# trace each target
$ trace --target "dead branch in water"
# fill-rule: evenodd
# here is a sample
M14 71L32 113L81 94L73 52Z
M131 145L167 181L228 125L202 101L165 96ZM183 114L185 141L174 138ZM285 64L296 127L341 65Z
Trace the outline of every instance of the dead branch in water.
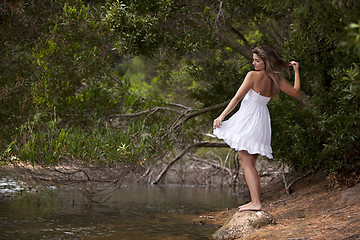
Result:
M28 183L32 182L35 183L34 180L39 180L45 183L57 186L76 184L82 187L78 189L82 193L89 203L98 203L105 202L120 188L123 181L131 170L131 167L123 168L115 168L107 167L106 171L103 166L85 166L82 164L72 164L60 166L45 166L41 164L37 165L31 165L20 162L14 161L11 164L13 168L22 179Z

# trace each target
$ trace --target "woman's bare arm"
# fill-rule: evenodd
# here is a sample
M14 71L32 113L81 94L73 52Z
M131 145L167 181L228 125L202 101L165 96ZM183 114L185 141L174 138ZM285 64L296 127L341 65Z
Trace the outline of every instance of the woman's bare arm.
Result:
M293 86L287 81L283 78L280 83L279 86L280 90L289 95L295 97L300 95L300 81L299 68L299 64L296 62L291 60L290 65L294 67L293 68L295 73L295 77L294 86Z
M221 127L223 119L234 109L239 102L251 88L252 88L254 79L253 78L253 72L249 72L246 76L243 83L242 83L237 92L228 105L225 109L220 115L219 117L215 119L213 125L214 129L220 127Z

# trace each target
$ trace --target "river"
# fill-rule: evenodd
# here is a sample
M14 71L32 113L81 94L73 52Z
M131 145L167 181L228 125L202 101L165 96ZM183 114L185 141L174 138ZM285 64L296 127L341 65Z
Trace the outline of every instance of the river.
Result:
M245 201L234 195L232 189L227 187L217 187L169 185L122 184L120 188L112 194L108 200L102 203L90 203L84 196L84 189L73 187L56 187L46 185L27 190L25 184L13 177L0 174L0 239L101 239L113 239L136 240L145 239L154 240L167 239L172 240L209 239L216 230L215 226L202 226L191 223L195 217L207 212L233 208Z

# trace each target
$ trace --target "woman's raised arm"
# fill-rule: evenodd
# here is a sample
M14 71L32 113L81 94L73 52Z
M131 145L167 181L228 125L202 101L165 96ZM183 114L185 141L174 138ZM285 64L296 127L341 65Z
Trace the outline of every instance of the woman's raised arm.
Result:
M280 90L287 94L291 96L296 97L300 95L300 82L299 67L299 63L295 62L296 61L291 61L289 65L294 67L293 68L295 73L295 77L294 86L293 86L287 81L283 78L282 79L279 85Z

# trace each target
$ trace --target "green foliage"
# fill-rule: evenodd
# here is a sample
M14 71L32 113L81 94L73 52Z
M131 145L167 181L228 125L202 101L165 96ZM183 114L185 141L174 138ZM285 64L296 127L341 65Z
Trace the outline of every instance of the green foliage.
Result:
M32 121L25 124L20 128L15 141L10 144L4 153L4 157L9 158L15 155L18 160L33 164L38 163L45 165L59 164L63 161L74 159L94 163L101 163L106 162L110 164L116 163L129 164L139 163L151 159L156 154L163 154L170 146L168 143L169 138L163 136L166 132L167 128L158 123L160 118L155 116L138 122L130 122L123 130L115 129L108 125L103 125L101 120L94 119L86 128L74 125L72 126L64 125L63 121L54 113L51 115L37 114ZM49 119L46 123L45 119Z
M331 170L352 169L359 169L360 163L359 153L360 125L360 114L359 110L360 98L360 74L358 65L354 63L354 64L351 68L337 71L334 71L334 81L330 91L331 96L335 99L335 103L331 104L331 108L327 109L327 112L322 115L321 123L321 127L326 133L326 138L324 142L324 148L322 152L322 159L331 166Z
M111 81L109 65L111 58L109 46L107 41L111 40L101 23L101 12L96 9L89 6L84 6L81 1L70 4L64 4L63 13L59 17L50 31L50 36L56 36L56 38L50 38L42 47L41 51L34 56L38 63L44 69L33 77L33 94L36 105L40 109L52 108L56 105L61 118L63 112L74 112L79 110L71 109L71 103L75 101L81 95L97 92L101 93L100 88L109 89L116 87ZM85 112L91 109L79 109ZM98 100L95 98L90 101ZM47 60L51 57L51 61Z
M41 113L35 115L33 120L23 125L19 130L18 139L15 140L11 145L12 150L7 153L12 154L22 161L28 161L32 163L40 163L53 164L61 160L62 155L61 152L63 147L64 141L67 135L64 129L59 129L58 126L60 120L55 113L51 117L52 119L44 123L44 121L47 117L43 114L39 114Z
M350 23L347 27L347 33L346 37L344 41L340 42L340 46L346 47L350 50L355 50L352 52L354 52L359 55L360 55L360 21L357 23Z
M29 87L32 83L32 76L41 69L33 57L33 53L37 53L40 49L46 36L46 32L53 23L53 15L60 12L63 3L59 1L3 1L0 4L0 34L1 38L0 51L2 59L0 66L0 86L0 150L12 141L13 130L18 126L26 121L29 115L33 110L33 101L31 91Z
M118 43L119 50L126 52L130 51L135 54L144 54L150 49L156 47L158 41L160 40L157 28L158 22L158 17L154 14L149 14L143 15L142 12L145 11L164 13L162 1L146 1L148 3L136 4L136 1L127 5L121 1L114 1L114 3L109 3L107 6L107 15L108 23L112 29L120 34L120 40Z
M105 20L110 27L119 37L117 43L117 47L120 52L125 54L129 53L137 55L153 56L161 49L165 49L176 54L184 54L193 53L205 46L210 46L214 44L215 39L213 38L212 25L204 24L193 20L201 18L206 21L213 19L211 12L207 6L202 1L185 1L187 2L168 0L151 0L141 1L139 0L125 1L116 0L106 4L107 11ZM196 31L193 30L196 26Z
M190 96L203 102L205 106L209 106L224 102L233 97L240 86L246 74L250 69L247 61L243 59L238 60L230 58L230 59L226 56L229 50L225 50L225 52L220 52L202 62L195 62L190 65L188 71L191 77L200 87L190 89Z
M166 107L170 101L193 107L209 106L229 100L235 93L246 74L250 69L251 48L260 44L272 45L286 60L294 59L300 62L302 90L308 95L304 105L287 96L280 95L271 102L270 107L273 123L273 147L276 160L283 161L295 167L339 171L346 168L359 169L359 87L360 40L359 23L360 14L359 6L350 1L305 1L301 4L297 1L262 0L241 1L237 0L223 1L193 0L187 1L155 0L108 1L104 4L94 1L67 0L57 1L38 0L34 1L2 1L0 19L1 53L3 57L0 67L2 74L0 78L0 144L4 157L16 156L24 161L54 164L67 159L79 159L91 162L107 161L140 163L144 160L158 159L176 146L181 146L202 138L202 132L209 131L209 124L218 112L191 119L180 130L168 132L179 115L159 109L139 114L135 119L123 118L118 115L140 112L157 106Z
M272 145L276 162L277 161L283 161L292 166L298 169L305 168L316 169L322 167L318 160L321 149L320 143L322 139L322 133L318 126L318 117L311 109L304 106L287 96L281 94L274 99L269 105L272 121Z

